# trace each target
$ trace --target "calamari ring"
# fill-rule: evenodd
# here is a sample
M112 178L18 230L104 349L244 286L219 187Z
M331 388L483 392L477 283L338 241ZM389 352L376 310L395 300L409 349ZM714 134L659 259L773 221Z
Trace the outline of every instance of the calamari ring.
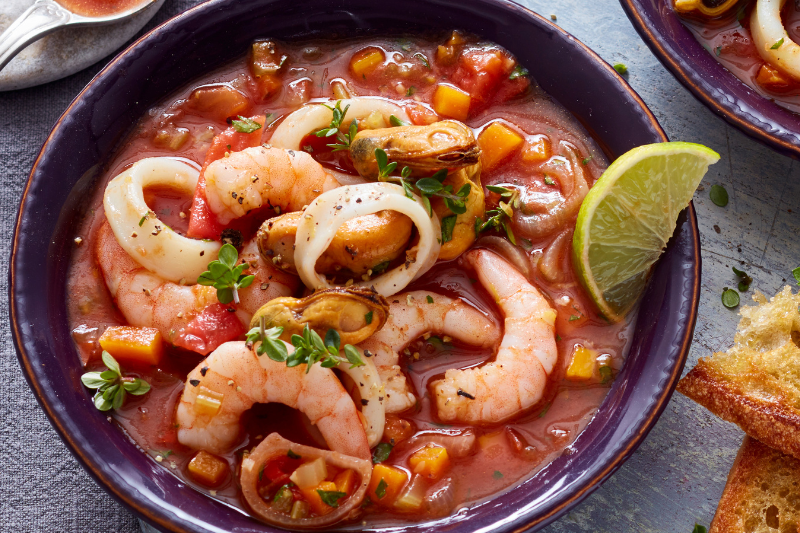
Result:
M275 130L269 142L270 146L288 149L301 150L302 139L310 133L328 127L331 122L333 115L332 111L321 103L334 107L336 101L329 101L320 103L312 103L288 115ZM339 100L341 109L350 106L342 122L343 126L347 127L352 119L364 119L377 110L382 114L387 125L392 114L402 121L411 122L403 108L393 103L378 98L364 97L356 98Z
M366 358L362 349L355 347L365 365L352 368L349 362L340 363L336 368L350 377L358 389L361 396L361 413L363 417L364 427L367 437L369 447L372 448L380 442L383 436L385 424L385 409L384 400L386 396L384 387L375 364L371 358Z
M118 243L129 255L145 268L165 279L174 282L188 281L192 283L206 270L209 262L215 260L221 246L218 242L190 239L178 234L158 219L157 215L151 211L144 200L143 189L149 186L159 186L177 190L192 196L194 192L200 171L188 162L171 157L154 157L140 160L111 180L104 193L104 208L106 217Z
M273 524L292 530L316 528L333 524L346 518L362 502L371 478L372 464L370 460L357 458L337 452L328 451L294 443L285 439L276 433L272 433L265 439L243 460L240 478L243 495L254 512L263 519ZM267 462L274 458L287 456L290 452L298 455L305 459L324 458L326 463L341 469L353 469L361 479L357 489L341 504L326 515L312 518L293 519L288 516L273 509L260 495L258 489L260 473Z
M800 81L800 46L790 39L784 27L781 17L781 10L786 0L758 0L757 4L752 13L750 29L754 43L759 54L766 62L795 79Z
M340 187L323 193L306 208L297 230L294 258L298 274L306 286L315 289L332 287L324 277L316 272L316 262L331 243L336 232L347 220L385 210L397 211L409 217L418 228L419 242L407 251L405 263L368 281L359 281L354 285L370 287L383 296L390 296L402 290L410 283L429 270L437 260L441 246L441 225L437 216L430 217L418 196L407 197L401 186L384 182L377 182Z

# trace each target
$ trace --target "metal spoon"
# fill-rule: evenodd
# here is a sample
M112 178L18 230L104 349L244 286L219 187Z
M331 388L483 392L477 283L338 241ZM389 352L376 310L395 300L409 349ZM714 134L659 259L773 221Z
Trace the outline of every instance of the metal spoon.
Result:
M86 17L74 13L52 0L36 0L36 2L11 24L0 36L0 71L23 49L31 43L61 28L78 26L111 24L135 15L155 4L155 0L145 0L138 6L113 15L102 17Z

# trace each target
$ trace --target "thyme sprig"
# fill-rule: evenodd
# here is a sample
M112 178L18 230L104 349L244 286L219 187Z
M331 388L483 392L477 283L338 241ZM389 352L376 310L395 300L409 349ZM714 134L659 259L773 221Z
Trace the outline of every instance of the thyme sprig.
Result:
M238 289L246 288L251 285L254 279L253 275L244 276L243 272L250 266L246 263L236 266L238 259L238 252L233 245L226 243L219 249L218 259L209 263L208 270L202 273L198 278L197 283L206 286L213 286L217 291L217 297L220 303L227 304L231 302L239 303Z
M331 144L327 144L328 147L332 148L334 152L344 150L349 150L351 144L358 131L358 127L355 119L352 120L348 129L347 133L342 133L341 128L345 117L350 105L347 105L341 110L341 101L337 100L333 108L325 104L320 104L331 110L333 115L330 124L325 128L319 130L314 134L318 137L335 137L338 142Z
M150 385L143 379L123 375L119 364L108 351L102 351L102 358L107 370L100 372L87 372L80 377L82 382L88 389L96 389L93 400L95 406L99 411L118 410L123 404L127 393L134 395L143 395L150 391Z
M504 230L509 241L515 245L517 244L515 236L510 225L510 220L513 215L513 208L519 208L520 204L519 195L519 191L500 186L488 185L487 189L500 195L501 199L496 209L486 211L486 215L489 217L485 223L480 216L475 219L475 233L477 238L480 233L496 228Z
M313 364L319 362L323 368L333 368L343 363L349 363L351 369L365 365L357 349L353 345L347 344L343 347L344 356L340 355L341 349L341 341L339 333L334 329L328 329L324 341L317 332L309 328L306 322L302 335L293 334L291 338L291 343L296 350L290 355L286 346L279 338L284 331L284 327L265 328L265 320L262 316L259 326L251 329L247 334L247 342L250 346L255 348L256 354L260 356L265 353L274 361L286 363L287 367L293 367L302 364L307 364L306 372L308 372Z

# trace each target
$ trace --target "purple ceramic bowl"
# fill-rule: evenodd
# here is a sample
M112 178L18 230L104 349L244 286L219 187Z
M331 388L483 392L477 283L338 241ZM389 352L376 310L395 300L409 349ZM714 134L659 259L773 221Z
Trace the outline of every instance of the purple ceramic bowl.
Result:
M781 153L795 159L800 159L800 116L781 107L756 92L717 61L700 43L683 23L672 7L672 0L620 0L623 8L639 34L662 63L689 91L712 111L748 135Z
M82 369L67 326L65 282L76 224L83 198L96 182L110 156L148 109L173 91L224 62L243 54L254 37L289 38L319 35L462 28L503 45L516 55L545 89L584 123L611 159L640 144L667 141L666 136L642 101L608 64L568 34L532 12L506 0L410 0L377 3L371 0L214 0L187 11L153 30L112 61L79 95L55 125L34 164L22 198L15 231L10 273L11 320L14 340L25 376L50 420L75 457L103 488L143 519L163 531L196 532L256 532L275 530L191 489L141 451L94 406L79 380ZM629 358L599 412L567 453L518 487L446 519L409 526L405 531L523 531L545 526L583 499L623 463L642 441L666 405L685 362L696 318L700 277L699 236L692 206L682 212L675 235L656 267L642 305Z

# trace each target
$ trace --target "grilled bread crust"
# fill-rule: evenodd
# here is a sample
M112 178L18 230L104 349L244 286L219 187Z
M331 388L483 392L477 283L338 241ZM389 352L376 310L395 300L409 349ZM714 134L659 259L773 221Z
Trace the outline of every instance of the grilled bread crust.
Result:
M736 383L722 377L715 370L714 365L706 360L700 360L697 366L688 373L677 385L677 390L711 411L722 419L736 424L749 435L769 446L800 459L800 413L775 396L769 399L745 392Z
M726 486L710 528L709 533L800 533L800 460L780 453L746 435L728 478Z

